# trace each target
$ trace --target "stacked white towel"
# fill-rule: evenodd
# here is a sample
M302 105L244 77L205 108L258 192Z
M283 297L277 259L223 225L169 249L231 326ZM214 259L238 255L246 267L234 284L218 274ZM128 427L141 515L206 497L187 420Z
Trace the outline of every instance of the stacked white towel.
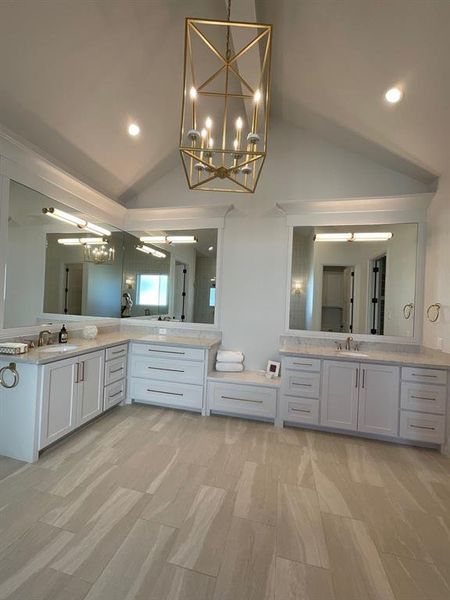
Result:
M223 372L240 372L244 370L244 364L243 366L244 357L243 353L238 351L219 350L217 354L216 363L216 371Z

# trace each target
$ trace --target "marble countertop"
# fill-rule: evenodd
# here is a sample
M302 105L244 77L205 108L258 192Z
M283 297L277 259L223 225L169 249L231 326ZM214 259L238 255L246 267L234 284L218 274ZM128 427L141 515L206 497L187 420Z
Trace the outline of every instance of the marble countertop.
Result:
M65 351L45 352L41 351L45 349L55 347L55 351L61 349L62 345L55 344L29 350L27 353L19 355L8 355L0 354L0 364L5 363L14 362L18 364L45 364L72 357L85 353L103 349L112 346L130 342L143 343L152 343L160 345L173 345L177 346L201 348L209 349L220 343L220 338L212 337L192 337L161 335L136 334L128 332L116 332L107 334L99 334L94 340L88 340L73 337L69 339L68 346L76 346L75 349Z
M264 371L244 371L240 372L222 372L212 371L208 373L208 380L211 381L237 383L247 385L261 385L273 387L279 387L281 383L280 377L275 377L271 379L266 378Z
M378 350L374 351L363 347L360 352L356 352L351 356L346 355L332 347L303 345L282 345L279 350L279 354L287 356L304 356L359 362L395 363L397 364L414 365L426 367L438 367L450 369L450 354L432 350L423 350L419 352L392 352Z

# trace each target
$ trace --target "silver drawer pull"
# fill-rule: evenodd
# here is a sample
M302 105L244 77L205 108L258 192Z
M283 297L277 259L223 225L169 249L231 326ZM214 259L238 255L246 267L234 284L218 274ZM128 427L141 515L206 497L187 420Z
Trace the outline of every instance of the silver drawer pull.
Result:
M229 400L233 400L245 402L262 404L264 402L260 400L258 400L246 399L234 397L224 396L220 396L223 398L221 399Z
M152 367L148 367L148 369L153 370L163 371L174 372L184 373L184 370L182 369L176 369L164 368Z
M297 362L293 362L294 365L303 366L312 366L312 363L305 363Z
M109 395L109 398L113 398L121 394L122 394L122 390L119 390L119 391Z
M411 424L410 427L414 429L430 430L433 431L437 428L430 426L423 426Z
M438 376L436 375L426 374L422 374L412 373L412 376L420 377L435 378Z
M436 398L421 397L419 396L411 395L411 398L414 399L423 400L432 401L436 401Z
M183 393L168 392L166 391L151 389L147 389L147 392L157 393L162 394L176 396L182 397L183 395Z
M300 409L292 408L291 409L292 412L309 413L312 411L310 410L304 409Z
M292 382L292 384L290 385L297 386L308 387L312 387L312 384L310 383L300 383Z
M113 351L110 353L115 354L121 354L125 352L127 350L123 349L121 349L119 350Z
M113 374L121 371L125 368L123 366L114 370L110 370L110 374Z
M158 350L149 348L148 351L150 352L163 353L170 354L183 355L186 353L183 351L178 351L162 350Z

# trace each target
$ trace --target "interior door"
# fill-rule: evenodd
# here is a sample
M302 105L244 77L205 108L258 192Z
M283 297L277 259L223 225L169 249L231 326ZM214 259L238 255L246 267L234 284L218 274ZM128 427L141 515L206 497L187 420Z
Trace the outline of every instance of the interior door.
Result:
M361 369L359 403L358 426L359 431L388 436L398 436L399 407L399 384L400 378L399 367L371 364L363 364Z
M104 367L104 352L100 351L84 355L78 358L79 365L79 411L78 420L79 424L83 424L89 421L102 412L103 408L103 389Z
M353 430L357 430L358 418L358 398L359 376L359 364L352 362L324 361L323 383L321 401L321 412L320 423L327 426L342 429Z
M77 414L77 396L78 392L77 375L77 359L73 358L55 362L43 367L42 401L41 414L40 448L45 447L67 434L76 427Z

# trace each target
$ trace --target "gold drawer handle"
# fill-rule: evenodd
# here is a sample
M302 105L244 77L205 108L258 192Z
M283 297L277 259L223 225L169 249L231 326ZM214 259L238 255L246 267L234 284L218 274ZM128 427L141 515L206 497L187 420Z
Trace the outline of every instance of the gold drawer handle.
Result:
M263 404L263 401L257 400L246 399L233 397L225 396L221 396L222 399L228 400L232 400L245 402L254 403Z

